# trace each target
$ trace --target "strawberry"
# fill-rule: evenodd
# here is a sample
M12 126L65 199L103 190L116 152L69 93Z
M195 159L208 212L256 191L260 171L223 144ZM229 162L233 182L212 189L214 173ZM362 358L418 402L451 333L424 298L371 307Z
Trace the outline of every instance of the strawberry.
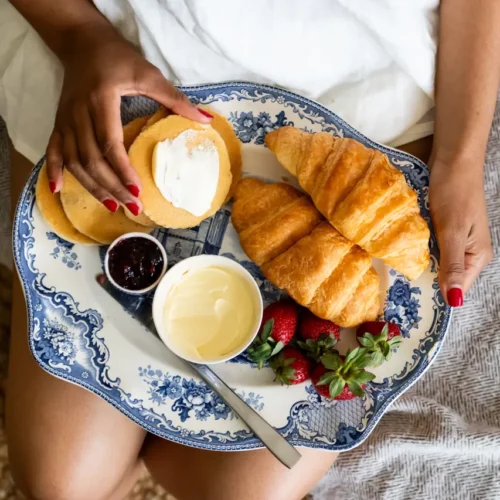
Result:
M330 351L334 351L333 348L336 344L340 336L340 327L333 322L319 318L307 309L301 314L299 326L299 333L303 340L298 342L299 347L306 352L306 353L313 361L318 362L322 355Z
M276 356L270 360L270 364L276 375L275 381L278 380L283 384L290 385L298 384L303 382L309 378L311 370L311 364L301 351L295 348L287 346Z
M358 347L352 351L347 351L346 357L333 353L327 353L321 357L321 361L312 373L311 378L316 391L321 395L325 397L337 400L348 400L357 397L363 397L366 384L375 378L375 375L364 370L370 360L364 349Z
M279 353L283 347L290 343L297 329L298 315L298 309L295 303L290 300L285 299L274 303L268 306L264 311L260 331L252 344L247 351L247 354L250 359L258 364L260 369L265 361Z
M340 336L340 327L334 323L328 320L322 319L316 316L306 308L302 313L300 318L299 333L304 340L317 340L321 334L327 334L331 335L338 340Z
M379 366L385 361L389 360L392 354L393 350L398 348L402 341L400 328L397 324L393 323L378 321L374 321L365 323L359 326L356 333L359 344L364 347L371 359L369 366L375 367Z

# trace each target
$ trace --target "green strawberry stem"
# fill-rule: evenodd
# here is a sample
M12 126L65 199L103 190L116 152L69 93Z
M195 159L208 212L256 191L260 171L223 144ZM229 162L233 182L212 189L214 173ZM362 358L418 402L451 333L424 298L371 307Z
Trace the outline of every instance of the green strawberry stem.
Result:
M363 397L365 393L362 386L374 379L375 375L364 370L372 358L367 355L366 349L357 347L352 351L348 350L344 360L338 354L330 352L321 357L321 362L328 371L318 380L318 385L328 385L331 398L339 396L346 385L353 394L359 397Z
M274 319L270 318L263 326L261 334L256 337L252 344L247 350L247 354L250 360L257 363L259 370L263 367L264 362L277 354L283 349L284 345L282 341L276 342L271 336L274 326Z
M260 336L262 343L263 343L267 342L271 334L274 327L274 318L273 320L272 318L265 322L265 323L263 327L262 332Z
M366 366L378 367L385 361L389 361L394 350L398 349L402 341L400 337L396 336L389 340L388 341L389 329L389 323L386 323L379 335L373 335L367 332L362 336L358 338L359 343L365 348L370 358L369 365Z
M275 373L275 377L274 382L279 381L283 384L290 385L296 373L296 369L291 366L295 360L295 358L290 358L284 359L282 353L281 355L272 359L270 363Z
M309 358L318 363L321 357L328 352L338 352L332 348L336 345L337 341L333 334L323 333L318 337L318 340L308 339L304 342L305 341L298 341L297 343L300 348L304 351Z

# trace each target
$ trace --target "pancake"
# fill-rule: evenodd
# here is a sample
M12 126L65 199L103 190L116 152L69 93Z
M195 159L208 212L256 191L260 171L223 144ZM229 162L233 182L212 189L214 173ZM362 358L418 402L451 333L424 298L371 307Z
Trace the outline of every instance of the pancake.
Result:
M131 145L149 121L154 115L151 116L139 117L130 122L123 127L124 143L126 150L128 151ZM154 228L158 226L142 212L136 216L131 213L126 207L123 207L125 215L131 220L147 227Z
M146 227L131 220L127 217L121 206L116 213L110 212L105 206L91 195L66 168L63 173L63 187L61 191L61 198L62 206L67 217L76 229L85 235L102 244L109 244L116 238L129 232L150 232L152 228Z
M143 204L145 214L158 225L170 228L187 228L196 226L203 220L212 215L222 206L228 194L232 179L230 162L226 146L221 136L212 127L203 125L183 117L175 115L170 115L151 126L139 135L130 148L129 157L141 180L142 190L140 198ZM169 139L173 139L185 131L190 129L198 131L200 139L207 139L213 143L217 149L219 158L219 176L217 189L210 208L206 213L200 216L196 216L183 209L174 207L159 191L154 181L152 170L153 153L157 143Z
M143 131L150 127L162 119L165 118L171 114L164 106L160 106L156 112L148 118L148 119L144 125L143 124L142 131Z
M231 166L232 182L226 201L227 202L233 195L237 182L241 179L242 169L242 163L241 142L238 138L230 122L223 116L219 114L209 107L202 107L212 114L214 117L210 124L220 135L225 142L229 157Z
M147 123L151 116L143 116L135 119L123 126L123 143L127 152L135 139L140 133L143 128Z
M39 173L36 188L36 201L42 216L56 234L62 238L72 243L87 245L97 245L98 242L83 234L75 228L66 215L63 209L59 193L52 194L50 190L47 172L46 164L44 163Z

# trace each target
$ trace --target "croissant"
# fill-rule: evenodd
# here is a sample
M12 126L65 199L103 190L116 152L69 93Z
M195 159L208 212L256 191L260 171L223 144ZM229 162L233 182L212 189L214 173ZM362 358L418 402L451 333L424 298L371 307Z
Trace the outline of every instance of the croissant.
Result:
M379 258L411 280L417 278L429 265L429 251L428 244L430 233L427 223L420 215L417 195L407 184L403 174L391 165L387 157L380 152L366 147L353 139L335 138L327 133L307 133L293 127L282 127L266 135L265 142L284 168L297 177L300 185L311 197L316 207L323 215L341 234L361 247L374 257Z
M254 178L245 178L236 185L232 214L232 223L239 235L241 246L250 259L259 265L265 277L278 287L284 290L298 303L308 308L319 317L330 320L343 327L355 326L364 322L375 320L379 312L379 276L371 265L372 259L365 251L345 238L323 218L308 196L291 186L283 183L269 184Z

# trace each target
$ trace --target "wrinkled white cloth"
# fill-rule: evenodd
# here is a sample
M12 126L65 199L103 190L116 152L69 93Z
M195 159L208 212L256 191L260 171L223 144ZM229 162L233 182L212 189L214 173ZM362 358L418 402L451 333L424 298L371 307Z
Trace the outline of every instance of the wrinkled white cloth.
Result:
M387 144L398 145L433 133L433 88L437 35L437 0L316 0L310 3L299 0L209 0L94 0L95 5L128 39L141 48L146 58L159 67L167 78L184 85L239 80L275 84L319 101L372 139ZM63 74L61 65L28 24L6 0L0 0L0 114L5 120L15 147L34 162L43 154L54 120Z

